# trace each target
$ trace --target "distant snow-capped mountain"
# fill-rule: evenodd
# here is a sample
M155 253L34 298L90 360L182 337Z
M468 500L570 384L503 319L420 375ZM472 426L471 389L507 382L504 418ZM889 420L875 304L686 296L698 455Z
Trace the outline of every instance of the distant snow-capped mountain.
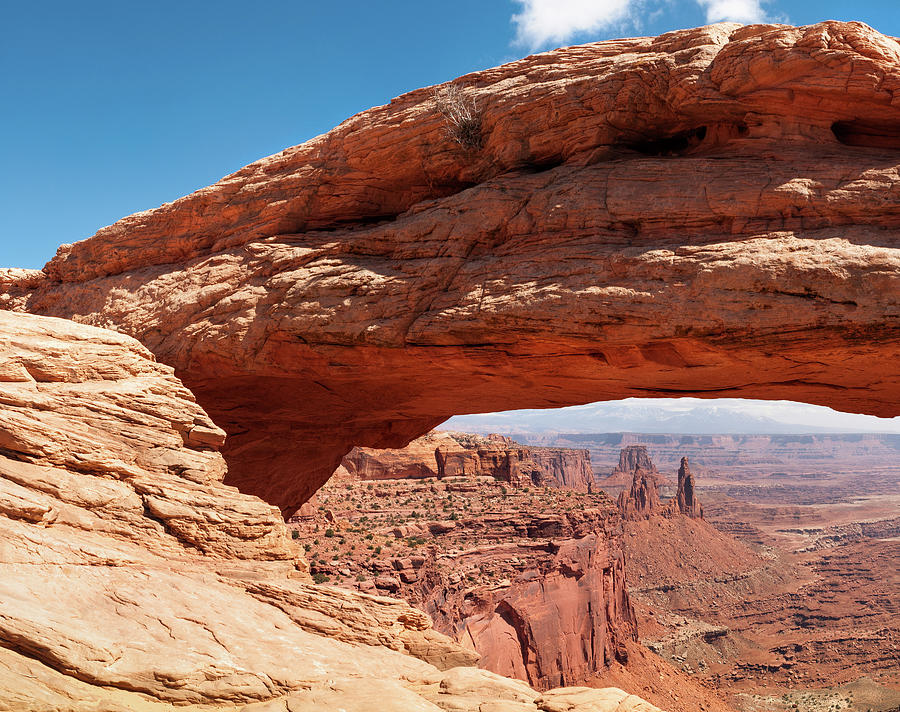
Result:
M674 399L631 399L555 409L509 411L497 413L455 416L439 427L443 429L477 432L570 433L628 432L703 434L773 434L881 432L900 433L900 418L885 419L862 415L837 412L825 407L784 401L759 401L740 399L718 399L714 401L692 398Z

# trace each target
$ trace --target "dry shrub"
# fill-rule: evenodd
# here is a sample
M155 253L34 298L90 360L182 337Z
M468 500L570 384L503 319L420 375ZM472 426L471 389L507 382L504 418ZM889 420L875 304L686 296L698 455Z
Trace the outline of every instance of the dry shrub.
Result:
M475 150L480 148L482 144L482 127L481 114L474 100L466 96L463 91L458 85L451 84L443 88L434 90L433 99L438 110L444 116L448 135L466 150Z

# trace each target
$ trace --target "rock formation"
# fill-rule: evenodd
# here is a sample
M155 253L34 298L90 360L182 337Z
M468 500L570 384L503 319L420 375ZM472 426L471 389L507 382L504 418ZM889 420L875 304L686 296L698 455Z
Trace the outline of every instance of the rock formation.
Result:
M630 474L639 469L643 470L648 473L658 473L657 469L650 457L647 447L643 445L632 445L622 449L619 454L619 461L613 473L623 473Z
M157 363L143 346L127 336L63 320L0 311L0 707L12 710L85 712L160 711L178 709L253 711L339 709L360 712L374 708L395 712L449 710L656 710L621 690L562 689L540 694L523 683L469 667L477 656L432 629L429 617L401 601L310 583L299 547L290 540L276 508L222 483L227 471L220 450L224 436L168 367Z
M585 450L523 446L506 437L498 435L482 436L466 433L452 433L435 431L419 438L400 449L353 448L343 459L341 465L349 476L365 480L464 476L469 477L489 477L518 486L546 486L588 491L593 479L589 453Z
M363 591L396 594L432 615L435 627L481 655L480 667L521 679L540 688L587 682L614 661L627 659L627 644L636 640L634 617L627 594L621 543L621 521L607 495L581 493L570 490L513 488L493 477L466 477L367 482L332 479L316 496L322 507L311 517L295 521L300 541L309 546L313 575Z
M898 415L900 385L900 44L861 23L826 22L806 27L727 24L556 50L463 77L454 84L480 107L481 138L469 150L451 139L431 88L415 91L351 118L327 134L248 166L207 188L156 209L130 216L79 243L63 246L43 271L7 270L0 277L0 306L111 327L136 337L182 378L229 437L223 451L229 463L228 482L293 512L328 478L352 446L400 447L456 413L567 405L621 397L689 395L793 399L884 416Z
M668 479L660 473L649 455L646 445L630 445L620 450L618 463L609 476L599 482L601 486L614 488L619 487L629 487L632 483L635 473L639 471L648 478L653 480L657 485L668 483Z
M633 473L631 487L628 491L623 490L619 495L617 502L620 513L627 520L647 519L652 516L663 514L664 508L660 503L657 484L657 480L652 473L638 467Z
M365 480L398 479L436 477L441 475L437 450L442 447L460 448L459 444L448 434L435 431L415 439L403 448L388 449L354 448L342 459L341 465L350 477Z
M635 463L630 489L624 490L619 494L617 502L619 511L626 520L635 521L656 516L674 517L681 514L694 519L703 519L702 507L695 497L695 488L694 477L689 468L688 458L683 457L678 472L678 485L676 495L664 505L660 503L658 490L659 474L646 452L644 446L632 446L620 452L620 467ZM617 469L609 479L620 477L622 473ZM643 465L649 465L651 470L644 469Z
M702 507L695 497L694 477L690 470L687 457L683 457L678 472L678 483L676 496L668 505L671 509L673 513L676 512L694 519L703 519L703 513Z

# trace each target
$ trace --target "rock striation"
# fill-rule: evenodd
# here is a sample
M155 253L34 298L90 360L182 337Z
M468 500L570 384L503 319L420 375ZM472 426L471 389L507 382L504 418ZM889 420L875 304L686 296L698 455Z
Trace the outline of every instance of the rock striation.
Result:
M445 119L431 89L417 90L349 119L327 134L257 162L174 203L125 218L82 242L63 246L42 272L9 269L0 275L0 306L110 327L133 336L175 370L229 437L224 447L229 482L292 513L329 477L352 446L400 447L455 413L568 405L622 397L689 395L793 399L884 416L898 415L900 376L900 44L860 23L828 22L805 27L727 24L556 50L462 77L452 84L480 107L480 139L468 150L447 135Z
M343 458L341 465L347 475L365 480L442 477L489 477L517 486L545 486L566 488L586 492L592 484L593 476L588 450L523 446L502 435L481 436L473 434L434 431L413 441L402 449L389 449L355 448Z
M334 478L315 495L321 507L310 517L296 518L292 524L311 556L313 575L357 590L395 594L429 613L437 629L480 655L479 665L494 672L524 680L539 688L586 683L614 662L627 662L629 644L636 641L635 618L626 591L621 521L612 502L604 493L588 494L565 489L512 488L493 477L384 480L365 482Z
M325 709L370 710L374 700L388 712L485 709L580 710L646 709L645 703L618 690L558 690L542 695L524 684L469 667L477 656L434 630L427 615L398 600L311 583L301 549L289 538L277 508L223 483L227 468L219 451L225 437L172 372L129 336L64 320L0 311L0 708L36 712L99 712L193 710L274 711Z

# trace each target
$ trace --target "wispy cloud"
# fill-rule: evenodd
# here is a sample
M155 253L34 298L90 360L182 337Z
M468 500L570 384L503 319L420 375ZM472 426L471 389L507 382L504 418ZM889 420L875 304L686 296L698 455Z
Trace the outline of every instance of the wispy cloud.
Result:
M522 5L522 13L513 15L512 20L517 25L516 43L534 49L553 43L562 43L579 34L597 32L614 27L628 18L630 9L635 4L635 0L515 0Z
M707 22L731 21L749 24L768 21L767 14L762 5L768 0L662 0L515 0L521 7L521 12L514 14L511 19L516 26L515 44L526 47L532 50L564 43L580 35L598 34L606 31L628 27L640 28L642 19L657 14L667 7L700 6L705 12Z
M748 24L765 22L767 17L760 0L696 0L705 9L707 22L733 21Z

